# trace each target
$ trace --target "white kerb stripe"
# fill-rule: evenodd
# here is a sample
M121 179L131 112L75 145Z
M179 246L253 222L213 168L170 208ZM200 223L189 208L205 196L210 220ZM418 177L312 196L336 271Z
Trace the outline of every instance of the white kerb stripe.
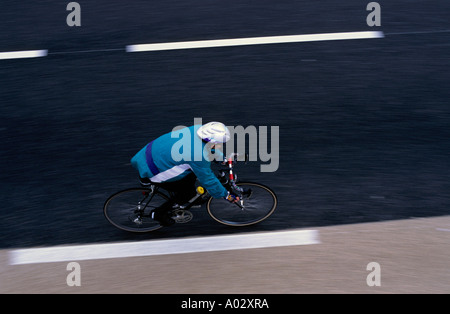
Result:
M15 265L83 260L89 260L146 256L177 254L248 249L316 244L320 243L319 238L318 230L294 230L292 231L285 231L258 233L218 236L164 240L147 241L123 243L101 244L41 248L23 249L14 250L9 252L9 265Z
M181 164L159 173L151 178L151 181L157 183L163 182L176 177L184 172L189 169L191 169L190 165L186 164Z
M204 48L251 45L272 44L308 42L321 41L342 40L365 39L383 38L384 36L383 32L377 31L365 31L363 32L351 32L331 33L294 35L258 37L240 38L230 39L208 40L196 41L174 42L162 43L144 44L130 45L126 46L126 52L132 52L157 51L166 50L187 49Z
M0 60L5 59L11 59L30 58L43 57L47 56L48 52L48 50L32 50L28 51L22 51L4 52L0 52Z

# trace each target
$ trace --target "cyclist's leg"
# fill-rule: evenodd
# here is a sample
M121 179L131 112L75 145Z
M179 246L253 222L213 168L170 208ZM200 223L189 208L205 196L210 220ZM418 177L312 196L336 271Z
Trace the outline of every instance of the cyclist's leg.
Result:
M170 217L169 212L172 209L177 205L181 205L185 203L191 199L195 194L195 186L196 178L195 174L192 173L179 180L171 182L167 182L159 184L160 187L170 192L171 196L169 200L154 210L154 219L160 221L164 225L170 225L174 223L174 220Z
M194 173L190 173L179 181L174 182L175 184L173 188L174 194L174 199L176 203L180 205L184 204L189 201L192 197L194 197L196 193L195 188L196 177Z
M180 205L190 200L195 194L195 186L196 178L195 174L191 173L179 180L170 182L166 182L158 184L161 188L171 193L171 200Z

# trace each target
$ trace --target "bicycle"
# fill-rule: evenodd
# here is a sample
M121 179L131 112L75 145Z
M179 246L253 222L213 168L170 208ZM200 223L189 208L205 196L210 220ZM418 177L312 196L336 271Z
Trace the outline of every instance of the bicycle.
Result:
M193 214L189 209L206 204L208 214L216 221L222 224L235 227L249 226L260 222L272 215L276 208L278 203L276 194L268 187L262 184L251 182L241 182L237 180L237 175L232 171L239 155L233 152L222 165L227 166L218 170L217 177L227 190L241 198L237 203L231 203L227 200L212 198L202 186L197 186L197 195L186 203L171 210L171 217L178 223L186 223L192 220ZM141 233L153 231L163 227L158 222L152 219L152 212L172 197L169 193L163 193L157 183L151 183L150 187L130 188L115 193L106 200L103 209L104 215L111 224L122 230ZM248 154L245 154L245 161L248 161Z

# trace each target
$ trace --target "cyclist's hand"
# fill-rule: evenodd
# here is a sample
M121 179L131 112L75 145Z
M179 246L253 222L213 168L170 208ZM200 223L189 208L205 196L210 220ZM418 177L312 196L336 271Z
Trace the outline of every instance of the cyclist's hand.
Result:
M232 203L235 203L239 201L240 199L239 197L235 195L230 193L229 191L228 194L225 198L227 200Z

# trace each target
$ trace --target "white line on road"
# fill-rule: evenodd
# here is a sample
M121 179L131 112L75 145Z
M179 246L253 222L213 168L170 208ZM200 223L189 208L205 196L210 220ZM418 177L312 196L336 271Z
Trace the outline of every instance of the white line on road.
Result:
M361 32L349 32L329 33L315 34L295 35L256 37L228 39L192 41L160 43L131 45L126 46L126 52L132 52L156 51L167 50L205 48L236 46L255 45L270 44L295 43L305 42L360 39L367 39L384 38L384 33L380 31L365 31ZM26 51L20 51L0 52L0 60L30 58L45 57L49 54L48 50L30 50ZM53 54L67 54L72 53L117 51L121 49L104 49L102 50L90 50L62 52L53 52Z
M176 254L233 250L289 246L316 244L320 243L318 230L295 230L293 231L285 231L231 235L176 239L148 241L121 243L99 244L23 249L13 250L9 252L9 265L15 265L70 261L117 258Z
M272 44L291 43L308 42L321 41L342 40L365 39L383 38L384 36L383 32L379 31L365 31L361 32L351 32L329 33L315 34L295 35L259 37L241 38L230 39L208 40L196 41L174 42L162 43L144 44L130 45L126 46L126 52L132 52L159 51L164 50L189 49L235 46L251 45Z
M4 52L0 52L0 60L10 59L14 59L29 58L43 57L47 56L48 52L48 50L31 50L27 51L20 51Z

